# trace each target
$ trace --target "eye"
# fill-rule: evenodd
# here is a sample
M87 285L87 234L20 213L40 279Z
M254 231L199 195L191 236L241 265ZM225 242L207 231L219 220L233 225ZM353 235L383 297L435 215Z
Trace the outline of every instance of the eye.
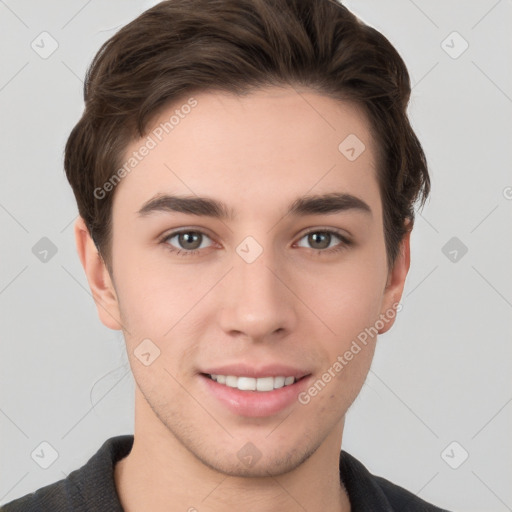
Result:
M205 233L195 230L183 230L181 231L177 231L165 236L161 241L161 242L165 244L170 251L182 256L191 255L198 253L199 249L203 249L209 247L209 245L205 244L205 239L212 240Z
M300 240L306 240L305 241L307 245L301 245L300 241L298 244L301 247L306 247L314 249L321 253L330 253L337 252L344 249L352 243L347 237L336 231L332 230L320 230L316 230L306 233Z
M201 249L205 249L213 245L206 243L212 239L202 231L187 229L173 232L164 236L161 241L170 252L179 256L188 256L198 254ZM301 237L297 245L303 247L313 249L317 254L334 253L343 250L352 244L351 240L342 234L336 231L328 229L317 229L310 231ZM302 240L305 240L306 245L303 245Z

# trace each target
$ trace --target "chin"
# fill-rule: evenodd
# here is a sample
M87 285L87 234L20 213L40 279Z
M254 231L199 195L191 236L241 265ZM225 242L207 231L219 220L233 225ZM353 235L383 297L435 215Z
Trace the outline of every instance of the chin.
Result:
M196 453L194 454L204 465L217 472L232 477L250 478L265 477L276 477L291 472L304 463L316 451L316 447L300 451L297 447L291 448L289 452L283 452L282 448L276 451L270 456L266 456L260 452L250 443L246 443L237 453L237 460L234 462L232 458L226 458L226 451L219 456L215 453L211 457ZM252 455L252 459L244 461L247 457Z

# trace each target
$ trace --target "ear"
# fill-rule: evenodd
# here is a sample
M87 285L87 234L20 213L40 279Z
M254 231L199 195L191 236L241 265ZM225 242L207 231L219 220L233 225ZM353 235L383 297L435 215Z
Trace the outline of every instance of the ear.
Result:
M107 327L111 329L118 330L122 328L119 308L117 296L109 273L104 262L91 237L83 218L79 216L74 225L75 240L78 254L86 275L97 309L100 320Z
M389 330L395 322L396 314L402 308L398 305L402 295L406 279L410 266L410 237L412 229L412 225L409 218L406 222L407 231L400 244L399 252L392 267L389 271L382 304L381 315L381 319L384 315L385 321L381 322L385 325L377 331L379 334L383 334Z

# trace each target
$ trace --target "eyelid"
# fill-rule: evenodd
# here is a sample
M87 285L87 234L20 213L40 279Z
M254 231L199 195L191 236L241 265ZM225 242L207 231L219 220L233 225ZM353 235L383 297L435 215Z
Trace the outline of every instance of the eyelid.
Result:
M346 232L337 228L327 227L315 227L309 229L301 234L298 239L299 240L311 233L319 233L317 232L323 233L328 232L326 233L334 234L340 238L343 242L348 244L352 243L352 237Z
M158 238L159 243L164 243L168 240L174 237L183 233L191 232L200 234L208 238L213 242L216 240L204 228L188 227L182 227L178 228L166 232ZM191 250L186 252L192 252Z
M213 245L218 244L213 237L209 234L205 228L189 227L180 227L165 233L159 238L159 242L167 245L172 248L170 252L182 252L188 254L194 254L205 250L212 247ZM189 250L179 248L174 246L167 242L170 239L178 235L187 232L191 232L198 233L208 238L213 242L211 246L205 248ZM298 242L311 233L328 233L334 235L339 238L340 242L334 247L343 246L348 246L353 244L352 237L341 230L330 227L321 227L316 226L308 229L299 236L293 244L295 246ZM319 253L327 253L335 248L320 250L310 248L310 250Z
M207 236L208 237L213 240L215 237L208 233L208 231L206 228L192 227L194 226L189 227L185 226L185 227L176 228L166 232L159 237L159 241L161 241L169 238L172 236L186 232L197 232ZM320 232L325 232L334 233L343 238L349 240L351 239L351 236L347 233L337 228L327 227L315 227L309 228L304 232L300 235L299 239L311 233Z
M165 231L163 234L158 237L160 240L165 239L171 236L186 232L197 232L205 235L212 238L212 236L207 228L202 227L188 226L183 226L181 227L173 228Z

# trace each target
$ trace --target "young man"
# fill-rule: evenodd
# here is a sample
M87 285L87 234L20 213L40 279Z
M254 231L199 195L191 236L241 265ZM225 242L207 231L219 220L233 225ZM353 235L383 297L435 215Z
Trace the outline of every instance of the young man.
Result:
M123 331L135 384L135 434L109 438L87 464L64 479L4 506L3 511L229 511L441 511L384 478L371 475L361 462L341 449L345 415L360 391L370 367L378 336L393 326L409 266L409 242L416 200L428 197L430 185L424 153L408 121L409 78L403 61L384 36L356 19L344 6L328 0L169 0L151 8L105 43L93 62L86 79L84 114L69 137L64 165L81 213L75 225L77 249L103 324Z

